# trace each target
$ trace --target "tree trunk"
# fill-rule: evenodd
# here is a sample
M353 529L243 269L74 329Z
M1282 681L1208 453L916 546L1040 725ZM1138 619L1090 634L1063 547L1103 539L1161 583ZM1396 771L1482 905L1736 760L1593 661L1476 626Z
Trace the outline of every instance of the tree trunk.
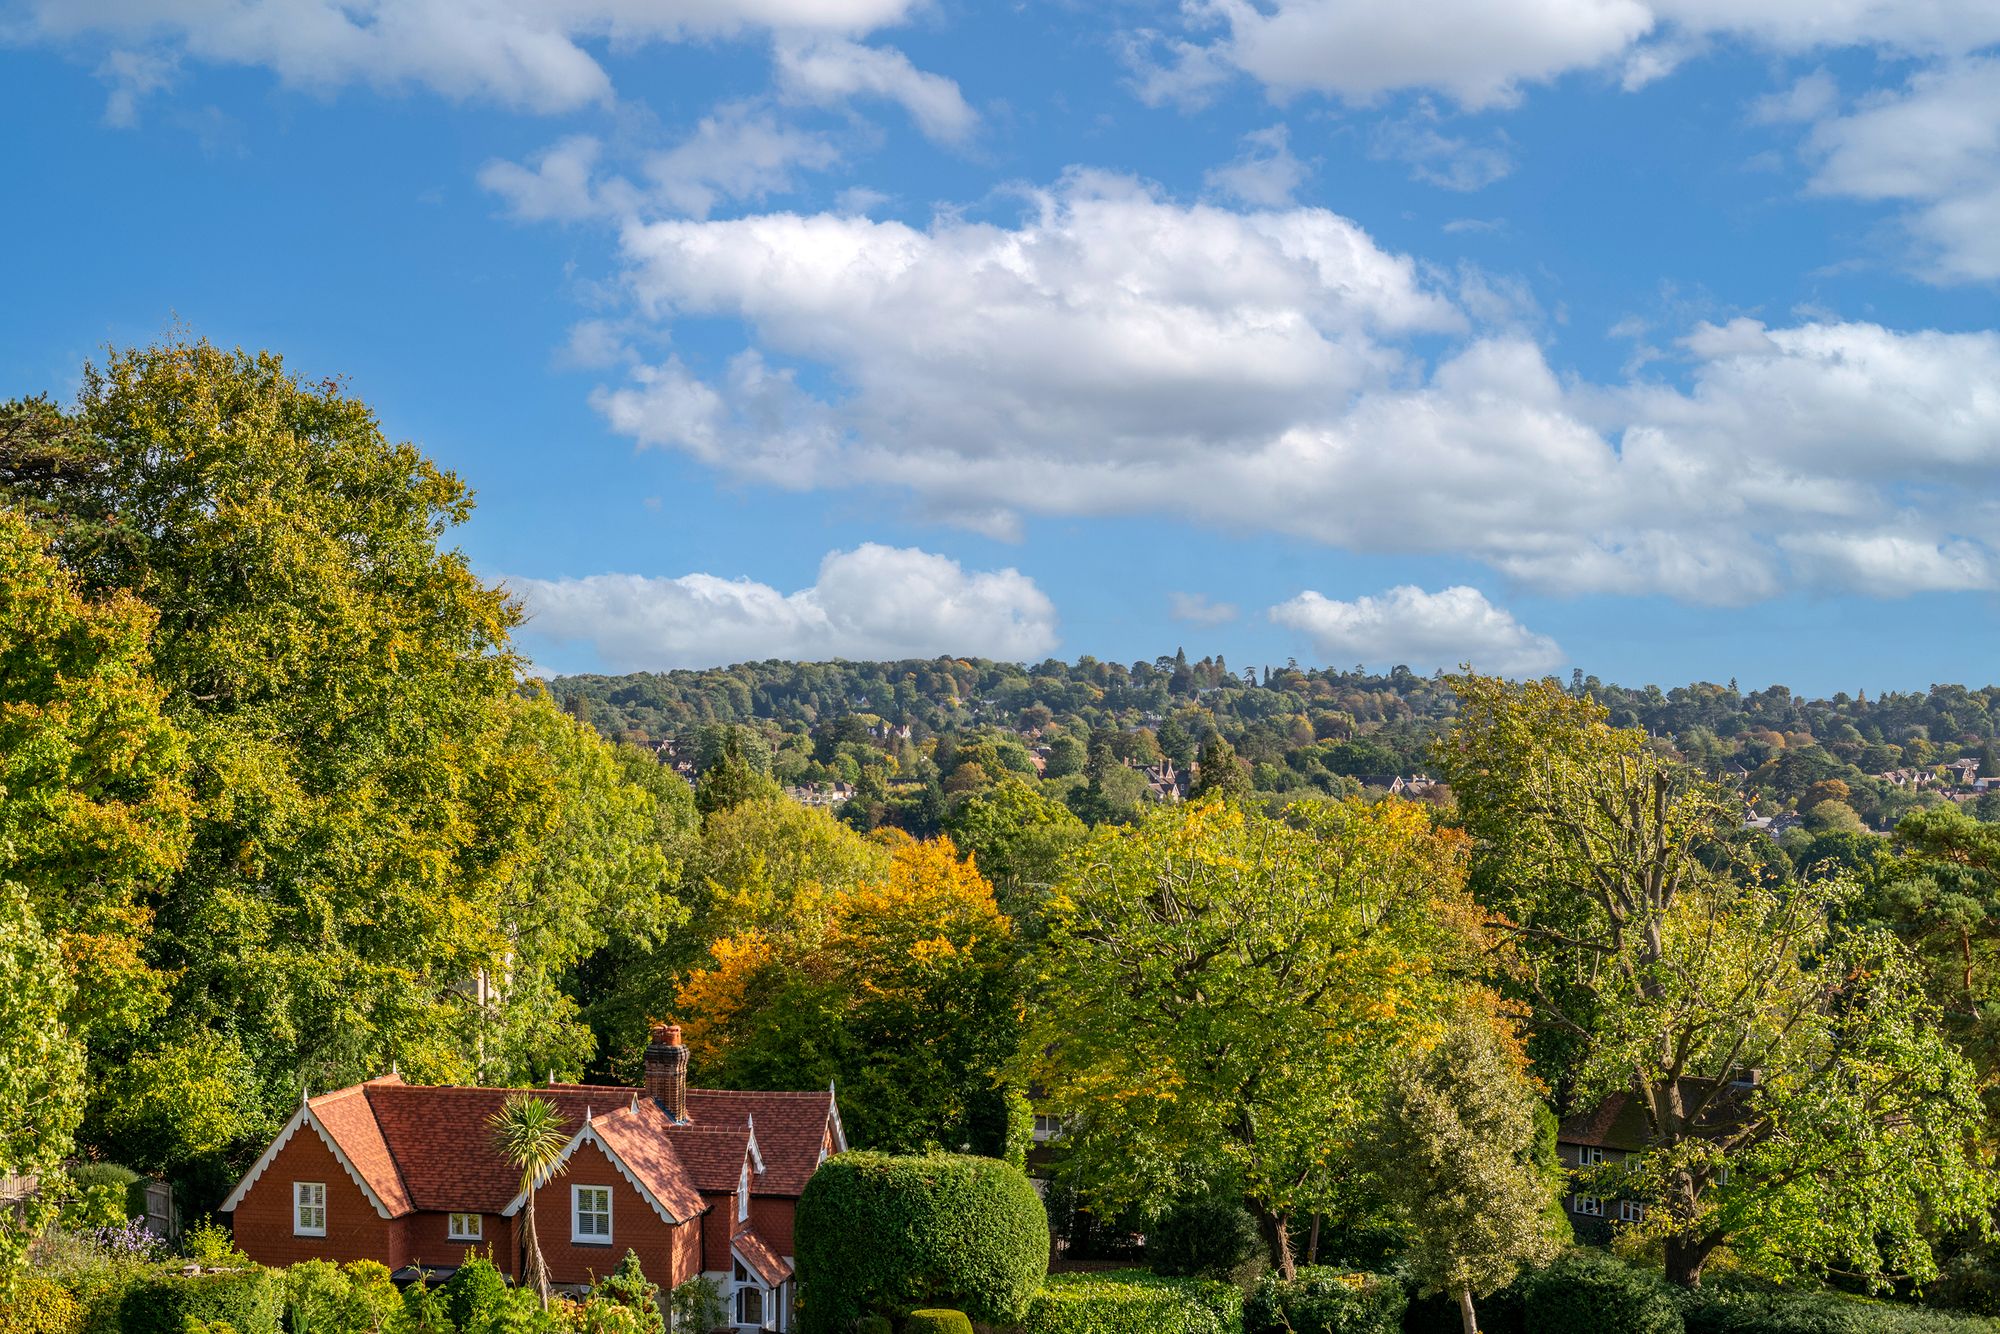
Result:
M1322 1217L1317 1211L1312 1217L1312 1223L1310 1231L1306 1255L1306 1262L1309 1267L1317 1264L1320 1233Z
M1459 1303L1463 1329L1463 1334L1478 1334L1477 1316L1469 1286L1461 1285L1459 1292Z
M1705 1238L1692 1240L1669 1236L1665 1245L1665 1274L1670 1282L1687 1289L1699 1289L1704 1263L1717 1243L1715 1239Z
M523 1212L523 1240L525 1256L524 1286L528 1286L536 1293L542 1308L546 1310L552 1297L544 1260L539 1248L535 1219L532 1187L528 1193Z
M1286 1214L1257 1207L1256 1211L1272 1262L1278 1269L1282 1278L1289 1281L1296 1277L1296 1268L1289 1231L1289 1219Z

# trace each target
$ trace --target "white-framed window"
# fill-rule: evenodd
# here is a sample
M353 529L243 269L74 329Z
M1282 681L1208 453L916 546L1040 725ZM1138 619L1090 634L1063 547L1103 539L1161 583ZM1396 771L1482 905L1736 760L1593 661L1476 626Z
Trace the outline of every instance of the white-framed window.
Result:
M1629 1223L1637 1223L1643 1220L1645 1209L1644 1202L1637 1200L1625 1199L1620 1201L1619 1210L1619 1217L1621 1221Z
M293 1235L322 1237L326 1235L326 1188L324 1183L293 1182Z
M1040 1113L1036 1113L1033 1118L1032 1138L1036 1142L1046 1142L1060 1137L1063 1131L1063 1121L1060 1116Z
M747 1221L749 1217L750 1189L750 1170L747 1160L741 1170L738 1193L737 1210L738 1221Z
M740 1264L736 1270L743 1285L738 1287L736 1295L736 1324L762 1327L765 1322L765 1290L753 1282L743 1282L744 1272Z
M1578 1194L1573 1197L1573 1211L1581 1216L1602 1217L1604 1202L1601 1197Z
M572 1242L586 1244L609 1244L612 1238L612 1215L611 1192L610 1187L577 1185L572 1187Z
M1602 1148L1591 1146L1579 1148L1579 1166L1593 1166L1605 1162L1605 1154Z
M451 1213L448 1217L448 1239L455 1241L469 1241L476 1242L483 1239L483 1215L476 1213Z

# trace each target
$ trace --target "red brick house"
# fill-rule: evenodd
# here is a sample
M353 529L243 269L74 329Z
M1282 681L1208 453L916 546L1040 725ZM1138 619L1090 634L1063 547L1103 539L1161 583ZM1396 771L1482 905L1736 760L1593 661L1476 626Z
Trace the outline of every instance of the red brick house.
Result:
M535 1189L536 1227L552 1283L586 1285L634 1250L650 1279L666 1290L702 1274L717 1283L737 1330L791 1328L793 1219L799 1195L821 1161L847 1147L834 1093L722 1091L687 1088L688 1052L676 1026L658 1025L645 1054L644 1088L554 1084L531 1091L555 1104L572 1132L559 1168ZM376 1260L405 1276L454 1269L471 1250L486 1253L513 1279L522 1273L520 1174L499 1154L486 1121L516 1089L410 1086L394 1074L308 1099L224 1202L238 1246L253 1259L276 1266L307 1259Z

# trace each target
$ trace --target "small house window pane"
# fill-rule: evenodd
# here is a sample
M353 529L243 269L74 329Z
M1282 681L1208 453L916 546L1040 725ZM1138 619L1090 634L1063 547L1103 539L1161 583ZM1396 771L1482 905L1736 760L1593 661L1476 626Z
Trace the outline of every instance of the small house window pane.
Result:
M1603 1200L1599 1197L1578 1194L1574 1199L1574 1211L1580 1215L1594 1217L1601 1217L1603 1213Z
M1620 1205L1620 1221L1635 1223L1643 1220L1645 1207L1643 1201L1633 1200L1621 1200Z
M294 1234L305 1236L324 1236L326 1228L326 1200L324 1183L294 1182Z
M591 1243L608 1243L611 1239L611 1192L609 1187L578 1186L573 1188L573 1241Z
M461 1241L478 1241L482 1239L483 1229L483 1216L476 1213L451 1213L449 1217L449 1239Z
M761 1326L764 1322L764 1293L760 1287L752 1285L739 1288L737 1296L737 1323Z

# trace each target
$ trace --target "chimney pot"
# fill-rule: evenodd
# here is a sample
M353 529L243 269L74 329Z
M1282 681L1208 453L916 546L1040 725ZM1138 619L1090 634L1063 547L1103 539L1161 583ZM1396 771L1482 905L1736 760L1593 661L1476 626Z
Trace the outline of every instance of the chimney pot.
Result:
M651 1041L645 1051L643 1085L645 1094L659 1103L675 1122L687 1121L687 1072L690 1051L683 1043L680 1025L656 1022L651 1028Z

